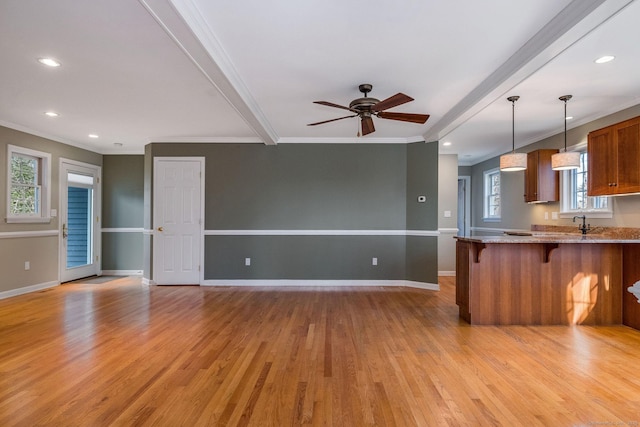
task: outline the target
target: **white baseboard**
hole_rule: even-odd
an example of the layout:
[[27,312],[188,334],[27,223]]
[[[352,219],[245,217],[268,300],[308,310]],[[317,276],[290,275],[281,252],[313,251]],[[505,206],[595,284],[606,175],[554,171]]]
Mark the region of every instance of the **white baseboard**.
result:
[[143,272],[142,270],[102,270],[102,271],[101,275],[108,276],[142,276]]
[[145,277],[142,277],[141,282],[142,285],[150,286],[151,285],[155,285],[155,282],[152,280]]
[[438,271],[438,276],[443,276],[447,277],[456,276],[456,271]]
[[441,290],[438,284],[404,280],[299,280],[277,279],[266,280],[254,279],[237,279],[223,280],[217,279],[215,280],[204,280],[201,286],[218,286],[277,287],[296,286],[305,287],[309,286],[324,287],[359,287],[366,286],[409,287],[430,290]]
[[0,292],[0,299],[4,299],[24,294],[38,291],[54,287],[60,284],[57,280],[48,282],[19,288],[6,291]]

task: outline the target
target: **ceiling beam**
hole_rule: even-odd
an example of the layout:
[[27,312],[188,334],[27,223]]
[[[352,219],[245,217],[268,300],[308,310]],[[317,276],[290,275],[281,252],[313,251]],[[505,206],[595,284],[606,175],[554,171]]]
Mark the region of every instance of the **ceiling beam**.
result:
[[630,4],[634,0],[573,0],[515,53],[438,120],[427,132],[424,136],[425,141],[440,140],[498,99],[504,96],[510,91],[576,42]]
[[231,107],[237,112],[266,145],[276,145],[279,137],[241,79],[212,30],[207,24],[196,6],[190,0],[138,0],[141,4],[217,90],[228,102]]

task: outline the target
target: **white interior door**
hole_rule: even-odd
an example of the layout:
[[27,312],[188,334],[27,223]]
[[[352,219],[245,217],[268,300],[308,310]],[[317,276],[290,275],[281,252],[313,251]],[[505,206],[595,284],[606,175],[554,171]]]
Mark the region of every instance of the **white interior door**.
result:
[[200,270],[203,239],[202,211],[203,207],[202,178],[204,166],[204,159],[174,158],[154,158],[153,222],[154,226],[153,239],[153,281],[157,284],[199,284],[201,276]]
[[65,282],[81,278],[101,274],[100,248],[100,181],[101,167],[63,159],[60,164],[60,199],[59,220],[61,237],[60,242],[60,281]]

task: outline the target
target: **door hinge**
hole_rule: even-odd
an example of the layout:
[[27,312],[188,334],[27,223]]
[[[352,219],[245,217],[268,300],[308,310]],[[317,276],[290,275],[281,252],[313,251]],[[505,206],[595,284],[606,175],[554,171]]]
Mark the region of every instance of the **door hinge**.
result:
[[96,261],[99,261],[99,256],[96,255]]
[[99,216],[96,217],[96,222],[99,222]]
[[201,270],[201,266],[199,264],[198,268],[198,272],[202,271]]

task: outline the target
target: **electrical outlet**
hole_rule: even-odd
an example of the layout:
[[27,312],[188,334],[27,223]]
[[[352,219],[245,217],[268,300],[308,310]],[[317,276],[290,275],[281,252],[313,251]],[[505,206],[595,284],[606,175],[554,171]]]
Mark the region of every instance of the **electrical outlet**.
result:
[[544,213],[544,219],[547,220],[549,219],[549,213],[550,212],[546,211]]
[[552,220],[558,220],[558,212],[552,212]]
[[251,264],[251,258],[245,258],[245,266],[250,266]]
[[373,257],[372,260],[372,264],[373,266],[377,266],[378,264],[378,259],[377,257]]
[[30,261],[25,261],[24,266],[24,270],[30,270]]

